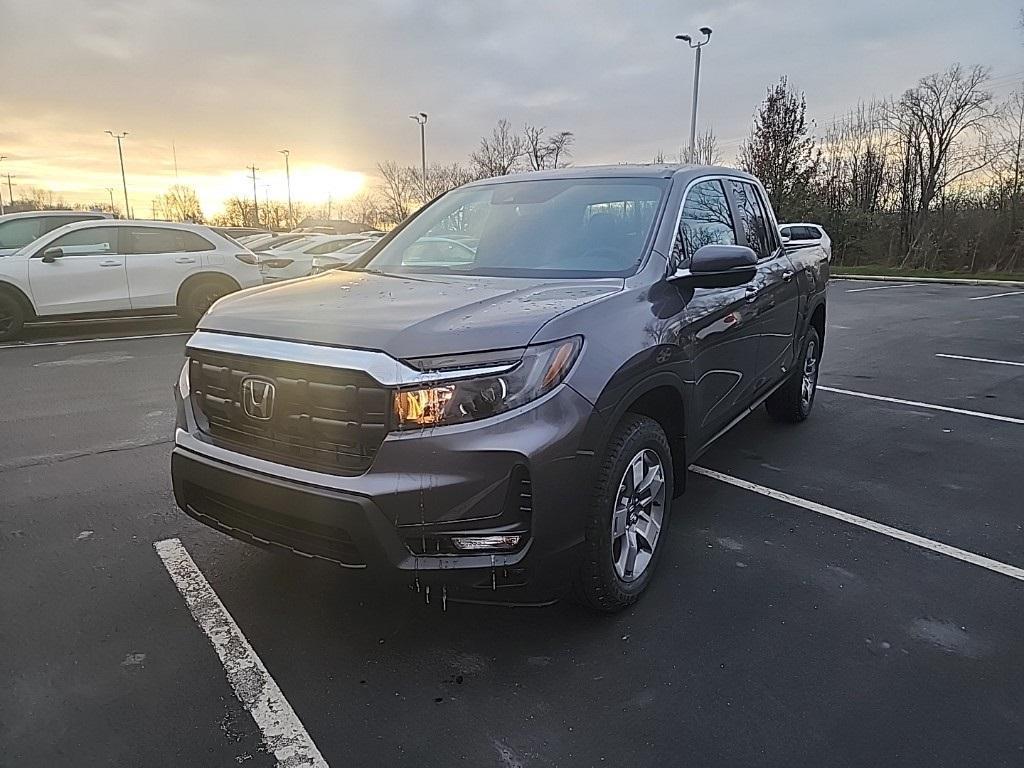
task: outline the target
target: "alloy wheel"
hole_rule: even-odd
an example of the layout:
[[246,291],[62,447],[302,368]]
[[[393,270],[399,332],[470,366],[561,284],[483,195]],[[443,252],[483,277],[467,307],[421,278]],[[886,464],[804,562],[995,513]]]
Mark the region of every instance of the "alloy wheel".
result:
[[811,339],[808,343],[805,355],[801,385],[801,406],[805,411],[809,410],[812,401],[815,393],[818,374],[817,344],[815,340]]
[[651,563],[659,538],[664,517],[666,492],[665,485],[665,473],[661,458],[653,449],[642,449],[627,465],[616,494],[611,524],[612,557],[615,570],[620,579],[628,582],[639,578]]

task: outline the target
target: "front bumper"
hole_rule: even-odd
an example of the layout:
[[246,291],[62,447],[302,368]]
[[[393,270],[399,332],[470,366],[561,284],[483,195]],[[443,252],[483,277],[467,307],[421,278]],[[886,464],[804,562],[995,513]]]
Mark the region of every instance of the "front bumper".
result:
[[[590,403],[564,384],[533,404],[480,422],[412,432],[392,433],[384,440],[370,469],[360,476],[341,476],[292,467],[233,452],[204,441],[194,425],[188,400],[182,400],[176,387],[179,421],[172,458],[172,477],[177,504],[191,517],[242,540],[264,546],[279,546],[305,556],[326,559],[347,567],[369,570],[384,579],[444,586],[453,597],[463,592],[477,599],[519,602],[557,596],[570,582],[583,545],[593,451],[584,442],[596,417]],[[451,535],[481,535],[522,532],[525,542],[512,553],[458,554],[445,545]]]

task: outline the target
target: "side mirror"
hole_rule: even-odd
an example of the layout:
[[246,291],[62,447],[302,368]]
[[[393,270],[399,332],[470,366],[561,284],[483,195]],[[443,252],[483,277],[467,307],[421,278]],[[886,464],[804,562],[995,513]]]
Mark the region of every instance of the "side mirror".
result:
[[694,253],[688,270],[684,269],[678,271],[670,279],[676,280],[685,279],[694,287],[713,288],[735,287],[749,282],[755,277],[757,269],[757,257],[753,250],[746,246],[730,245],[706,245],[701,247]]
[[43,253],[41,261],[44,263],[52,263],[56,261],[56,259],[63,257],[64,255],[63,249],[59,247],[55,247],[51,248],[47,248]]
[[789,243],[792,238],[791,235],[785,234],[780,233],[781,240],[783,244]]

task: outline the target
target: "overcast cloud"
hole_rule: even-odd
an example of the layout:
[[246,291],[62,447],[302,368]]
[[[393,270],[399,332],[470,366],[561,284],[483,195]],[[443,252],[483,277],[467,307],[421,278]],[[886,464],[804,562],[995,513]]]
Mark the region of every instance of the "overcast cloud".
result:
[[463,159],[500,116],[576,133],[575,163],[650,161],[658,149],[675,156],[687,136],[693,53],[672,37],[708,24],[715,32],[704,54],[700,126],[713,125],[727,158],[732,158],[766,86],[784,74],[806,94],[810,114],[824,122],[863,99],[897,93],[923,76],[955,61],[992,67],[995,92],[1005,95],[1024,74],[1024,49],[1018,19],[1023,0],[845,0],[728,0],[724,2],[528,2],[436,0],[325,1],[291,3],[99,0],[80,2],[0,0],[0,153],[11,157],[1,168],[17,175],[16,184],[35,184],[101,200],[106,186],[119,186],[115,150],[104,129],[129,130],[126,152],[130,184],[145,197],[174,179],[170,143],[175,140],[182,176],[207,187],[204,200],[244,192],[244,166],[254,161],[278,185],[281,147],[289,147],[297,167],[320,165],[372,175],[376,162],[391,159],[412,163],[418,159],[418,132],[407,114],[428,111],[428,158],[447,162]]

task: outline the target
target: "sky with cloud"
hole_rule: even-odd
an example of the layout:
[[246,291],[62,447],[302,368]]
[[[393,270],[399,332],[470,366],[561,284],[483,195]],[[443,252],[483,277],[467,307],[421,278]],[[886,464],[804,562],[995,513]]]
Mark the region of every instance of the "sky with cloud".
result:
[[713,126],[727,160],[733,158],[767,85],[784,75],[807,96],[809,114],[823,125],[863,99],[897,94],[923,76],[957,61],[991,67],[993,92],[1003,97],[1024,78],[1024,34],[1018,23],[1024,0],[725,0],[720,2],[471,0],[310,0],[291,2],[165,0],[0,0],[0,155],[0,174],[13,173],[15,187],[46,187],[75,202],[105,200],[108,186],[121,194],[116,146],[105,130],[126,131],[125,160],[133,208],[148,212],[151,199],[175,181],[173,142],[180,182],[194,184],[210,214],[230,195],[252,195],[246,165],[259,166],[259,198],[285,196],[282,148],[291,149],[293,194],[312,204],[345,197],[373,180],[375,163],[387,159],[417,163],[419,130],[407,115],[427,111],[428,161],[462,161],[500,117],[576,133],[574,163],[649,162],[659,150],[673,157],[687,140],[693,53],[673,37],[707,25],[715,30],[703,57],[699,127]]

